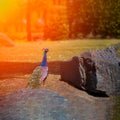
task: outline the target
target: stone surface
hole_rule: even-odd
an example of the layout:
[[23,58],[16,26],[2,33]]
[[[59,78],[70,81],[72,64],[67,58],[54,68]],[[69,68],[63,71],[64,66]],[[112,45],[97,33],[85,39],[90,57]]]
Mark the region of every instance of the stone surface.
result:
[[[46,84],[43,89],[22,89],[26,86],[26,82],[28,81],[29,75],[21,76],[13,76],[17,79],[15,81],[14,78],[8,78],[0,79],[1,86],[4,83],[3,89],[0,88],[1,92],[0,93],[6,89],[8,89],[16,87],[15,92],[11,91],[11,93],[10,93],[6,91],[6,94],[0,94],[0,120],[60,120],[109,120],[113,120],[109,118],[111,118],[112,110],[112,102],[110,98],[108,96],[107,98],[95,97],[92,96],[83,91],[81,91],[70,85],[65,82],[58,80],[60,79],[60,75],[56,75],[50,74],[47,79]],[[19,88],[20,82],[24,83],[25,85],[21,85]],[[9,85],[8,81],[10,81]]]
[[[61,67],[61,79],[71,84],[76,87],[81,89],[82,79],[83,79],[85,86],[90,90],[99,90],[104,91],[108,94],[106,95],[120,95],[120,60],[117,55],[117,47],[119,46],[115,45],[117,46],[111,46],[105,49],[99,50],[90,50],[86,52],[79,56],[75,56],[78,58],[78,62],[75,61],[74,56],[71,60],[62,62]],[[88,59],[94,62],[92,63],[94,64],[89,63],[92,65],[87,65],[89,62],[86,65],[85,60]],[[81,58],[83,59],[83,63],[82,68],[85,70],[81,70]],[[81,74],[84,72],[85,75]]]
[[0,120],[72,120],[72,116],[67,111],[66,107],[70,106],[69,105],[68,100],[61,96],[49,90],[31,89],[23,89],[18,92],[8,95],[4,97],[0,97]]
[[0,33],[0,45],[5,46],[14,46],[15,44],[11,38],[9,38],[6,34],[2,33]]
[[90,51],[89,52],[91,55],[92,60],[96,61],[95,62],[96,69],[97,83],[97,89],[101,90],[106,91],[107,94],[110,95],[120,95],[120,68],[119,64],[120,60],[117,56],[117,49],[113,46],[111,46],[107,48],[102,50]]
[[74,56],[71,60],[62,62],[61,65],[61,80],[65,81],[70,84],[80,89],[95,90],[96,90],[97,85],[96,72],[95,64],[93,60],[90,59],[92,58],[87,57],[89,58],[86,58],[82,56]]

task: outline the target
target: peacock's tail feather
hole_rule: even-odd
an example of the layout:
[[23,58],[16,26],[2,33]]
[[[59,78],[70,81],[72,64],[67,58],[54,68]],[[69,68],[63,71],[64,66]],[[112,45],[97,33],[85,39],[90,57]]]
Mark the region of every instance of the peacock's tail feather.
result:
[[37,66],[33,71],[29,79],[28,86],[26,87],[31,88],[39,88],[40,86],[39,81],[41,76],[40,71],[41,73],[41,66]]

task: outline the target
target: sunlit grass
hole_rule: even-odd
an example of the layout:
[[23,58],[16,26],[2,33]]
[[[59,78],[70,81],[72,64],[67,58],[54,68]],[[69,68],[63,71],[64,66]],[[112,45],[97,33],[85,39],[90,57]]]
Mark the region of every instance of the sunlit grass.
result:
[[[70,58],[76,55],[79,55],[84,52],[88,50],[100,49],[105,48],[111,45],[113,45],[119,42],[119,40],[67,40],[65,41],[57,41],[53,42],[49,41],[42,42],[44,41],[36,42],[23,42],[19,43],[17,42],[15,47],[1,47],[0,50],[0,61],[6,61],[23,62],[40,62],[42,58],[42,48],[49,48],[48,59],[48,61],[54,61],[65,60]],[[119,52],[120,54],[120,51]]]
[[120,97],[114,97],[114,100],[115,104],[113,108],[113,116],[112,120],[120,120]]

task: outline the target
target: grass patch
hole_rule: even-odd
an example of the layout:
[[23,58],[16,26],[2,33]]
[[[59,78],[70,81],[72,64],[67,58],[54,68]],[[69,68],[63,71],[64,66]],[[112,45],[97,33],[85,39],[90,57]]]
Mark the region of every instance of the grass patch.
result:
[[114,100],[115,104],[113,108],[113,119],[111,120],[120,120],[120,97],[115,97]]
[[[100,49],[105,48],[111,45],[113,45],[119,42],[119,40],[68,40],[64,41],[57,41],[51,42],[53,41],[48,41],[42,42],[44,41],[36,42],[32,42],[16,43],[16,46],[14,47],[1,47],[0,50],[0,61],[5,61],[22,62],[37,62],[41,61],[42,57],[42,48],[46,48],[45,47],[49,48],[50,52],[48,54],[48,61],[54,61],[65,60],[70,58],[76,55],[79,55],[84,52],[91,49],[92,50],[96,49]],[[119,52],[120,54],[120,49]]]

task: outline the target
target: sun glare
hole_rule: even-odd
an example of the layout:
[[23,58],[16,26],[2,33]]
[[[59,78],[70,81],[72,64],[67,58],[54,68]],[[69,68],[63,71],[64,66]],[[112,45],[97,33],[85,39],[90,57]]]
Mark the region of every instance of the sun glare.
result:
[[16,7],[16,2],[17,4],[16,0],[0,0],[0,20],[4,21],[6,19],[12,15],[15,11]]

